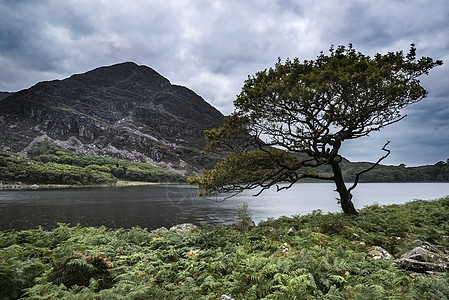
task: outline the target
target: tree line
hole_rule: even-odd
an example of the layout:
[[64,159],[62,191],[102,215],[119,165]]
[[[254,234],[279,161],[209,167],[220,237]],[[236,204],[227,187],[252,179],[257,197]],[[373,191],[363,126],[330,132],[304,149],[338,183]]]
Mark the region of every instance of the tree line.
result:
[[[368,172],[362,174],[359,178],[359,182],[366,183],[381,183],[422,182],[449,182],[449,158],[446,162],[440,161],[434,164],[420,166],[408,167],[404,164],[400,164],[399,166],[389,165],[382,165],[380,164]],[[369,168],[374,165],[374,163],[366,162],[351,162],[342,158],[341,167],[344,180],[349,183],[354,182],[358,173]],[[322,176],[330,176],[332,171],[330,166],[322,166],[309,171],[313,171]],[[316,181],[316,179],[312,179],[311,181]]]
[[[374,169],[360,177],[360,182],[449,182],[449,158],[447,162],[440,161],[432,165],[428,165],[415,167],[406,167],[403,163],[399,166],[391,166],[379,165]],[[362,168],[356,162],[354,164],[342,167],[347,181],[350,182],[355,179],[355,174],[359,172]]]

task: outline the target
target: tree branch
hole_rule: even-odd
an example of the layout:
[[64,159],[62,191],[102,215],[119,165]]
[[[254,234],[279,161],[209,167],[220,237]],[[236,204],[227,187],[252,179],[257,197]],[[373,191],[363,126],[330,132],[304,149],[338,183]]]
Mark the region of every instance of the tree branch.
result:
[[360,175],[369,171],[376,167],[380,162],[390,155],[391,151],[385,148],[391,142],[389,141],[387,141],[382,148],[382,150],[387,152],[385,155],[378,159],[376,163],[374,164],[369,168],[362,171],[358,173],[356,173],[356,177],[354,182],[352,186],[348,189],[348,192],[350,192],[357,186],[359,179]]

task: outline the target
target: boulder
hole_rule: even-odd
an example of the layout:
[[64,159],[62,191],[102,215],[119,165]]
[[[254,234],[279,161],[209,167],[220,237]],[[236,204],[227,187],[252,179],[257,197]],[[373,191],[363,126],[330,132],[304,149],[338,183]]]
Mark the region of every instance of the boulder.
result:
[[374,246],[369,248],[368,254],[371,258],[375,260],[382,259],[391,259],[392,257],[390,253],[388,253],[388,251],[383,248],[379,246]]
[[395,260],[396,264],[402,268],[413,271],[422,273],[429,272],[444,272],[449,271],[449,249],[445,247],[438,245],[434,245],[427,242],[422,242],[418,241],[417,246],[410,251],[405,253],[399,258]]
[[166,227],[162,226],[162,227],[152,230],[153,233],[163,233],[168,231],[168,229]]
[[168,230],[180,233],[184,232],[189,231],[197,230],[198,228],[197,226],[190,223],[185,223],[181,224],[178,224],[173,226]]

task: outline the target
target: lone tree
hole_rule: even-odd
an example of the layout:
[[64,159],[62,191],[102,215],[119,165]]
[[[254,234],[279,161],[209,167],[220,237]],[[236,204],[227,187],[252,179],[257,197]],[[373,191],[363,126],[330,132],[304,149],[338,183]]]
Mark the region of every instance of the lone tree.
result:
[[[225,158],[212,169],[203,172],[202,176],[191,178],[189,182],[198,184],[206,194],[237,193],[247,189],[261,188],[257,195],[274,185],[279,190],[286,189],[305,177],[335,182],[342,210],[347,214],[354,215],[359,214],[353,205],[351,191],[356,187],[360,175],[370,170],[380,163],[391,152],[386,148],[388,141],[382,148],[386,153],[371,167],[357,174],[354,183],[348,188],[344,181],[340,165],[342,160],[339,151],[343,141],[366,136],[371,132],[402,120],[401,109],[426,97],[427,92],[420,84],[418,78],[443,62],[427,57],[416,59],[416,49],[413,43],[405,58],[402,51],[376,55],[372,58],[357,51],[350,45],[330,49],[330,55],[325,55],[322,51],[316,59],[301,62],[297,59],[276,62],[275,67],[257,73],[246,80],[241,92],[234,101],[235,111],[225,121],[222,127],[204,132],[209,142],[205,151],[226,154]],[[332,175],[316,172],[314,168],[326,165],[331,167]]]

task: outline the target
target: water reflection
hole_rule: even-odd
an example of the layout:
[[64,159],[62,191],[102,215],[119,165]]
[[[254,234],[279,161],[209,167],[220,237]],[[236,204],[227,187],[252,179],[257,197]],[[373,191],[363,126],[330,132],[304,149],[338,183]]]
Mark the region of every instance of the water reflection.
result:
[[116,188],[63,189],[55,190],[17,191],[0,191],[0,230],[23,229],[41,226],[45,228],[51,228],[56,226],[58,222],[88,226],[127,227],[136,226],[147,227],[152,229],[164,226],[168,227],[180,223],[189,222],[198,224],[203,221],[214,224],[220,223],[229,224],[235,222],[235,208],[225,207],[218,209],[214,206],[215,202],[197,197],[197,188],[187,185],[151,185],[147,186]]
[[[341,211],[335,200],[337,195],[334,191],[334,186],[329,183],[313,184],[301,183],[288,190],[278,193],[272,189],[255,198],[250,191],[222,202],[216,202],[217,198],[209,199],[197,197],[197,188],[187,185],[155,185],[119,188],[100,188],[18,191],[0,191],[0,230],[24,229],[37,227],[54,228],[58,222],[91,226],[103,225],[114,228],[138,226],[154,229],[162,226],[169,227],[175,224],[187,222],[197,224],[204,222],[212,224],[231,224],[237,221],[236,209],[246,202],[256,223],[271,217],[275,218],[284,215],[305,214],[317,209],[327,211]],[[416,199],[434,199],[449,195],[449,183],[426,183],[418,184],[360,184],[354,192],[355,205],[359,208],[375,203],[383,204],[402,203]]]

